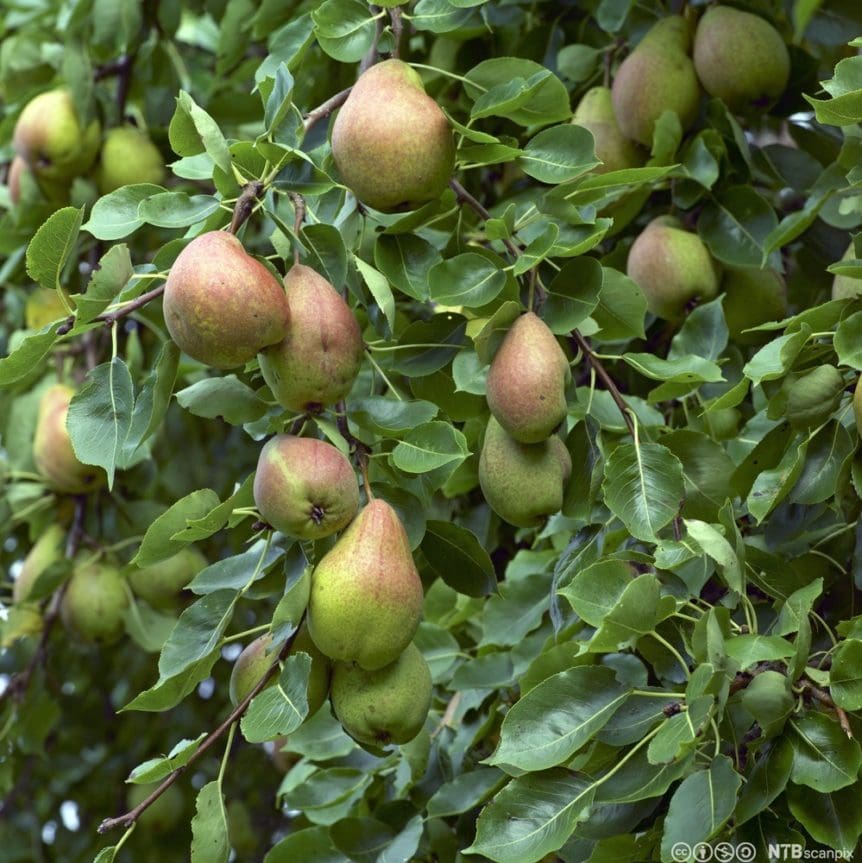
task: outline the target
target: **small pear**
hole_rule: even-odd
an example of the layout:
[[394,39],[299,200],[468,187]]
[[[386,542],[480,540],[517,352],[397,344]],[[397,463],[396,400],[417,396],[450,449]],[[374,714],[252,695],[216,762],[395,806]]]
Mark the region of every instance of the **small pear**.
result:
[[207,559],[195,548],[187,546],[171,557],[158,563],[139,568],[132,568],[127,577],[134,594],[156,608],[170,610],[177,606],[182,591],[208,564]]
[[164,293],[164,316],[169,333],[176,344],[191,357],[216,368],[227,369],[243,365],[265,347],[282,341],[287,327],[289,312],[285,292],[278,280],[264,265],[248,254],[235,236],[227,231],[211,231],[196,237],[180,253],[170,270]]
[[309,632],[316,646],[331,659],[357,663],[364,668],[374,670],[393,662],[411,641],[419,625],[424,600],[423,589],[412,555],[406,532],[397,514],[390,505],[379,499],[372,499],[360,512],[334,546],[319,562],[313,574],[308,611]]
[[348,459],[332,444],[318,439],[304,438],[283,434],[269,440],[260,453],[253,488],[255,503],[263,519],[279,531],[304,540],[317,540],[347,527],[359,508],[359,491],[354,471]]
[[129,602],[126,586],[118,568],[112,563],[97,561],[79,563],[74,570],[61,604],[61,616],[65,627],[88,643],[110,644],[119,640],[125,629],[123,616]]
[[[184,797],[178,786],[174,784],[169,786],[160,796],[141,813],[136,823],[144,830],[157,834],[167,832],[177,825],[183,817]],[[160,783],[156,782],[149,784],[132,784],[127,793],[127,804],[130,811],[140,804],[157,788]]]
[[706,11],[698,24],[694,44],[694,63],[698,77],[709,94],[722,100],[731,111],[742,114],[767,110],[786,89],[790,73],[790,60],[787,46],[778,31],[768,22],[759,16],[730,6],[713,6]]
[[792,427],[798,430],[806,430],[817,426],[826,421],[839,406],[844,388],[843,376],[834,365],[824,364],[814,369],[791,383],[787,391],[785,414]]
[[455,146],[450,123],[436,102],[426,94],[420,76],[408,64],[396,59],[389,59],[372,66],[360,76],[333,124],[331,137],[332,155],[345,183],[362,203],[384,212],[411,209],[439,197],[448,184],[454,170]]
[[622,133],[614,113],[611,89],[605,86],[596,86],[587,91],[580,101],[574,113],[572,123],[587,129],[594,137],[596,157],[601,160],[602,165],[594,169],[597,174],[643,166],[644,156],[638,147]]
[[148,183],[159,185],[165,180],[165,164],[161,153],[144,131],[134,126],[124,126],[109,130],[105,136],[102,146],[96,177],[97,186],[101,194],[105,195],[123,186]]
[[99,467],[82,464],[75,455],[66,423],[70,403],[75,391],[66,385],[56,384],[45,391],[40,402],[33,444],[33,454],[35,465],[49,487],[57,492],[71,494],[83,494],[99,488],[105,480],[104,471]]
[[655,123],[666,109],[676,113],[684,130],[688,129],[696,119],[700,98],[700,87],[689,52],[691,44],[691,35],[688,22],[678,15],[671,15],[657,22],[618,68],[613,83],[612,92],[615,115],[624,136],[651,147]]
[[421,730],[427,717],[432,697],[432,678],[426,661],[417,647],[411,642],[396,660],[383,668],[369,671],[352,664],[339,662],[334,665],[330,699],[334,713],[348,734],[361,743],[377,747],[410,742]]
[[776,270],[745,267],[730,267],[725,270],[721,286],[724,293],[723,307],[730,338],[738,344],[749,346],[764,344],[771,337],[769,332],[745,332],[745,330],[766,323],[782,319],[787,311],[786,286],[783,278]]
[[567,413],[565,390],[571,374],[567,358],[549,327],[534,312],[527,312],[518,318],[507,333],[491,363],[487,377],[486,396],[491,412],[510,435],[520,442],[533,443],[546,439],[565,418]]
[[714,298],[718,294],[719,280],[718,268],[698,235],[684,230],[679,222],[671,217],[664,216],[653,219],[636,239],[629,252],[627,268],[628,275],[639,285],[645,294],[649,310],[658,317],[676,322],[683,317],[688,303],[695,299],[706,300]]
[[20,571],[13,585],[13,602],[17,604],[28,600],[35,584],[40,576],[54,563],[63,558],[66,539],[66,531],[60,524],[51,524],[41,535],[34,544],[25,558]]
[[358,373],[363,357],[363,343],[360,328],[349,306],[331,284],[314,270],[304,265],[294,265],[284,279],[290,317],[283,339],[260,353],[260,365],[263,376],[279,403],[289,410],[314,412],[337,402],[348,394]]
[[[850,299],[862,295],[862,278],[845,275],[835,274],[833,281],[831,296],[832,300]],[[852,260],[856,260],[855,243],[851,242],[840,261]]]
[[[267,632],[250,643],[242,652],[234,663],[229,682],[229,696],[235,707],[245,698],[276,660],[277,654],[271,650],[272,634]],[[307,695],[309,707],[308,716],[314,714],[323,704],[329,691],[331,669],[329,660],[319,651],[310,638],[307,628],[304,623],[298,631],[289,651],[288,656],[301,652],[307,653],[312,659],[308,683]],[[275,685],[278,680],[278,675],[274,674],[265,688]]]
[[100,126],[97,120],[93,120],[83,130],[77,114],[71,93],[67,88],[57,88],[34,97],[23,109],[16,123],[13,135],[13,147],[40,179],[55,180],[69,180],[86,172],[93,163],[99,149]]
[[503,519],[513,525],[523,527],[536,527],[562,508],[565,486],[571,474],[571,458],[562,440],[555,435],[540,443],[530,444],[521,443],[510,437],[492,415],[487,426],[478,469],[480,486],[487,503]]

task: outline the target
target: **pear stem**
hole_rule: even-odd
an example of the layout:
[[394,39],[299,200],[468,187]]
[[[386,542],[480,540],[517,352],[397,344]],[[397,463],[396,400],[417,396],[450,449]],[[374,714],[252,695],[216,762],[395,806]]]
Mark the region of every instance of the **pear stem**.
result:
[[400,7],[390,7],[389,12],[393,42],[393,48],[390,54],[391,57],[397,59],[400,53],[400,44],[403,31],[403,21]]
[[294,265],[300,264],[300,248],[299,237],[306,214],[306,206],[304,197],[300,193],[290,192],[289,197],[293,204],[295,212],[294,225],[295,242],[293,251]]
[[158,787],[139,804],[128,812],[120,816],[103,820],[97,831],[102,834],[118,826],[128,827],[135,823],[142,813],[160,797],[189,767],[197,761],[242,717],[253,698],[263,690],[271,677],[279,670],[280,662],[286,658],[304,620],[304,613],[297,628],[285,642],[276,659],[252,689],[220,725],[207,736],[186,763],[172,772],[160,783]]

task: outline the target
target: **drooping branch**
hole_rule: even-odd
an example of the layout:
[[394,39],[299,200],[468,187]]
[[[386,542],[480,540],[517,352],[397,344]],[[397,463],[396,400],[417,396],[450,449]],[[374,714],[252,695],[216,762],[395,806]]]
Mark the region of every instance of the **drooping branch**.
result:
[[223,722],[206,737],[198,748],[185,764],[172,772],[139,804],[123,815],[103,820],[97,831],[102,834],[120,826],[127,828],[136,822],[142,813],[147,809],[193,764],[209,751],[231,726],[243,716],[253,698],[261,692],[278,669],[280,660],[285,659],[299,631],[299,625],[296,630],[285,642],[277,657],[265,673],[246,696],[234,709]]

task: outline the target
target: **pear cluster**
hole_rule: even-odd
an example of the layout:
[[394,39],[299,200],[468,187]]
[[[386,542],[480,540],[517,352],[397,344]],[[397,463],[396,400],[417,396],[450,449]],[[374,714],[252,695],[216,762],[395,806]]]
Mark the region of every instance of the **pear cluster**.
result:
[[479,463],[479,482],[486,501],[501,518],[515,526],[534,527],[562,508],[565,487],[571,474],[572,464],[568,449],[555,431],[564,422],[567,412],[566,389],[571,377],[568,359],[548,326],[534,312],[527,312],[518,318],[506,335],[491,363],[487,378],[486,396],[491,415],[486,430]]

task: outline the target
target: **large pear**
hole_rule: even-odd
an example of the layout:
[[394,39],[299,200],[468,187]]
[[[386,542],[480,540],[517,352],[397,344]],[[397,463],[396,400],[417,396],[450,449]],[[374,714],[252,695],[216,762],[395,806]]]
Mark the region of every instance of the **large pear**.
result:
[[61,616],[65,627],[88,643],[109,644],[118,641],[125,629],[124,614],[129,602],[126,586],[118,568],[112,563],[96,561],[77,564],[70,579],[61,604]]
[[28,600],[39,577],[53,564],[63,558],[66,539],[66,532],[62,525],[56,523],[49,526],[38,538],[26,556],[13,586],[13,599],[15,603],[24,602]]
[[439,197],[446,187],[454,169],[455,149],[452,131],[448,120],[436,102],[426,94],[419,74],[403,61],[391,59],[374,65],[360,76],[333,124],[331,142],[333,157],[345,183],[364,204],[385,212],[414,208]]
[[587,91],[581,99],[574,113],[572,123],[580,126],[591,132],[595,143],[595,152],[602,165],[594,169],[596,173],[603,173],[642,166],[644,161],[644,155],[638,147],[622,133],[613,108],[611,88],[604,86],[596,86]]
[[536,527],[562,508],[565,486],[571,474],[571,458],[562,440],[555,435],[540,443],[526,444],[515,441],[492,416],[486,430],[478,468],[480,486],[488,504],[506,522],[519,527]]
[[71,494],[83,494],[99,488],[105,480],[104,471],[98,467],[81,463],[75,455],[66,424],[70,402],[74,394],[74,389],[58,383],[48,388],[41,397],[33,444],[33,456],[36,467],[48,486],[56,492]]
[[721,285],[724,294],[723,307],[730,338],[738,344],[750,346],[762,344],[770,339],[770,331],[745,332],[750,328],[783,318],[787,311],[786,285],[782,276],[775,269],[763,269],[744,267],[727,267]]
[[546,439],[563,420],[567,412],[565,390],[571,376],[568,360],[548,326],[534,312],[527,312],[517,319],[506,335],[491,363],[487,377],[486,396],[490,410],[507,432],[517,440],[526,443],[534,443]]
[[157,185],[162,183],[165,177],[165,164],[161,153],[146,133],[135,126],[123,126],[108,131],[103,142],[98,167],[96,173],[96,181],[100,194],[105,195],[123,186],[148,183]]
[[629,56],[622,62],[615,75],[612,88],[615,116],[624,135],[647,146],[651,146],[655,123],[666,109],[675,112],[684,131],[692,125],[697,115],[700,98],[700,87],[693,63],[689,55],[691,36],[688,22],[680,16],[672,15],[661,20],[651,28]]
[[208,561],[200,551],[193,547],[187,546],[174,555],[160,562],[139,568],[133,568],[128,574],[128,581],[134,593],[154,607],[169,610],[174,609],[179,603],[183,589],[208,565]]
[[265,347],[277,343],[284,337],[289,317],[287,298],[280,282],[265,266],[247,253],[239,240],[228,231],[213,231],[201,235],[191,241],[179,255],[170,270],[164,293],[164,316],[169,333],[176,344],[191,357],[216,368],[227,369],[243,365]]
[[260,365],[264,378],[281,405],[289,410],[315,412],[340,400],[349,393],[361,365],[363,354],[363,342],[360,328],[349,306],[331,284],[310,267],[295,264],[284,278],[290,317],[283,339],[260,353]]
[[253,490],[255,502],[263,519],[279,531],[304,540],[320,539],[346,527],[359,509],[359,491],[354,471],[348,459],[335,447],[326,441],[283,434],[273,437],[261,450],[256,471]]
[[361,743],[378,747],[409,742],[420,732],[427,718],[432,696],[432,679],[428,665],[418,648],[412,642],[394,662],[380,669],[369,671],[349,663],[334,663],[330,699],[334,713],[348,734]]
[[658,317],[672,321],[679,321],[684,315],[688,304],[695,299],[706,300],[712,299],[718,294],[719,282],[718,268],[699,235],[686,231],[674,217],[662,216],[652,220],[636,239],[629,252],[627,267],[628,275],[643,289],[649,310]]
[[53,180],[69,180],[86,172],[92,164],[98,152],[100,133],[100,123],[95,119],[82,129],[70,91],[64,88],[59,88],[37,95],[25,106],[16,123],[13,135],[13,147],[40,179]]
[[403,525],[392,507],[381,499],[373,499],[363,508],[335,545],[321,560],[313,573],[308,612],[309,631],[314,642],[323,653],[335,661],[354,662],[367,669],[378,669],[394,661],[410,643],[418,627],[423,607],[423,590]]
[[790,62],[787,46],[778,31],[767,21],[757,15],[728,6],[713,6],[706,11],[698,24],[694,44],[694,63],[698,77],[709,94],[722,100],[731,111],[744,114],[768,109],[784,91],[789,80]]

